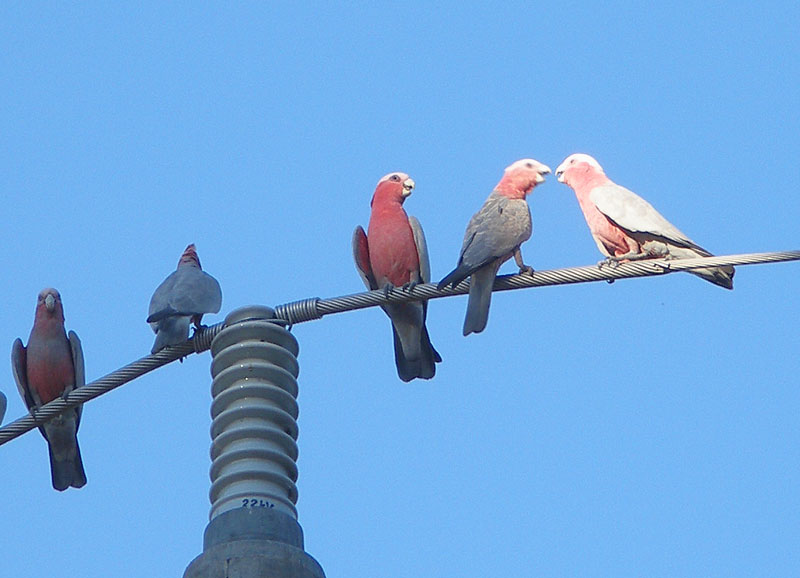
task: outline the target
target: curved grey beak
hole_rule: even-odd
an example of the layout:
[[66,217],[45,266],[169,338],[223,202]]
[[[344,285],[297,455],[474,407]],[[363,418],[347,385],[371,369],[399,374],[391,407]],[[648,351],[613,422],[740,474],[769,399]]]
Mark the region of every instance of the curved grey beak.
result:
[[404,198],[410,195],[415,186],[414,180],[408,177],[403,183],[403,192],[402,194]]
[[537,184],[539,184],[545,181],[544,175],[549,174],[551,171],[549,167],[545,165],[541,165],[541,167],[538,172],[537,180]]
[[50,293],[48,293],[45,298],[44,302],[46,308],[48,312],[53,312],[55,307],[55,300],[54,296]]
[[558,181],[559,182],[563,183],[564,182],[563,177],[566,162],[558,166],[555,173]]

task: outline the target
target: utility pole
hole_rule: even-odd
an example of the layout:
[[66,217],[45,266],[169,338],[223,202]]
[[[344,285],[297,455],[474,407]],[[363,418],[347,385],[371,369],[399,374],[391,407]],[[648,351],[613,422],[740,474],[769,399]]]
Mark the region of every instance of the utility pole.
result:
[[298,343],[275,317],[275,311],[267,307],[254,306],[236,309],[226,317],[224,326],[211,343],[212,396],[210,521],[204,533],[203,553],[193,560],[184,573],[185,578],[325,578],[322,568],[304,549],[302,529],[297,521],[297,424]]

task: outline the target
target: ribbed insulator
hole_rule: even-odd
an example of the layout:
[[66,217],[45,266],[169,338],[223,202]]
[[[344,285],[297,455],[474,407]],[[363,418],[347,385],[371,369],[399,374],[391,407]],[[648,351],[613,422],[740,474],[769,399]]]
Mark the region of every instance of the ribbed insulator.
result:
[[298,344],[293,335],[274,321],[274,311],[266,307],[248,307],[235,310],[226,318],[225,327],[214,339],[211,346],[212,357],[211,456],[211,519],[224,512],[237,508],[273,508],[296,518],[297,480],[297,407]]

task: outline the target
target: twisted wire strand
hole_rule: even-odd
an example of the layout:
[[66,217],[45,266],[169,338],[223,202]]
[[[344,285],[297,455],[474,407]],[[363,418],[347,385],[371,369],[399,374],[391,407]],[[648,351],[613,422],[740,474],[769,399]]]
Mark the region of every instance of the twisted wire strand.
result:
[[[729,265],[743,265],[800,260],[800,250],[779,252],[757,253],[675,260],[661,259],[652,259],[602,266],[594,265],[552,270],[535,271],[533,275],[527,274],[503,275],[496,278],[493,288],[495,292],[515,289],[600,281],[613,281],[617,279],[652,276],[693,269]],[[327,299],[305,300],[314,302],[314,316],[289,318],[292,324],[320,318],[325,315],[344,312],[384,304],[388,302],[403,302],[438,298],[469,293],[469,282],[465,280],[453,288],[446,287],[439,291],[433,283],[416,285],[411,291],[396,289],[385,296],[382,289]],[[276,308],[293,306],[293,303]],[[296,307],[292,312],[300,310]]]
[[180,345],[169,347],[155,354],[148,355],[73,391],[64,398],[58,398],[44,405],[36,411],[34,415],[27,415],[0,428],[0,445],[9,441],[46,422],[69,409],[100,396],[146,373],[193,353],[199,353],[208,349],[214,336],[222,330],[224,324],[220,323],[197,331],[193,337]]
[[[595,265],[561,269],[537,271],[533,274],[500,275],[495,281],[492,291],[502,291],[525,288],[591,282],[660,275],[699,268],[733,265],[759,264],[800,260],[800,251],[756,253],[674,260],[652,259],[600,267]],[[209,349],[213,339],[223,328],[223,322],[198,330],[193,337],[180,345],[169,347],[155,354],[146,356],[71,392],[66,398],[59,398],[39,408],[34,415],[27,415],[0,428],[0,445],[5,443],[44,423],[68,409],[91,400],[153,370],[193,353],[200,353]],[[402,302],[440,298],[468,293],[469,283],[465,280],[453,288],[443,288],[440,292],[433,283],[418,285],[409,291],[396,289],[385,295],[382,289],[326,299],[310,298],[279,305],[275,309],[276,320],[289,325],[319,319],[325,315],[376,306],[390,302]]]

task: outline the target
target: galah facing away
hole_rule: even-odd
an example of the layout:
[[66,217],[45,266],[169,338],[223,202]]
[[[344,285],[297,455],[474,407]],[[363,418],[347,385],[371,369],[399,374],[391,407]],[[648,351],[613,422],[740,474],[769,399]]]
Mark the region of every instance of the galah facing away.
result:
[[187,340],[191,321],[199,329],[203,314],[220,312],[222,298],[221,289],[217,280],[203,271],[194,244],[190,244],[183,253],[178,263],[177,269],[164,280],[155,291],[151,299],[147,321],[157,336],[151,351],[155,353],[168,346],[179,344]]
[[[418,219],[407,216],[402,204],[414,188],[414,182],[406,173],[394,172],[386,175],[379,181],[372,198],[370,218],[367,235],[361,226],[357,226],[353,234],[352,245],[356,267],[366,287],[371,290],[383,289],[387,294],[395,287],[411,290],[418,284],[430,282],[430,267],[426,241]],[[381,305],[392,322],[396,366],[399,378],[406,382],[416,378],[429,379],[435,375],[435,364],[442,359],[431,343],[426,326],[427,302],[409,302]]]
[[[709,252],[698,245],[663,217],[653,206],[633,192],[611,181],[605,174],[603,169],[593,157],[585,154],[572,154],[555,170],[559,181],[574,189],[581,209],[600,252],[607,257],[607,262],[615,262],[653,258],[691,258],[711,256]],[[732,266],[692,269],[689,272],[721,287],[732,290],[735,271]]]
[[[65,397],[76,388],[85,385],[84,360],[80,341],[73,331],[65,333],[63,308],[59,291],[49,288],[41,291],[38,298],[34,322],[26,348],[18,337],[12,345],[12,370],[19,392],[30,412],[35,415],[36,409],[60,396]],[[70,487],[80,488],[87,483],[77,439],[77,433],[83,409],[80,405],[64,412],[38,428],[48,443],[53,488],[62,491]]]
[[457,267],[438,283],[439,290],[449,284],[454,287],[469,275],[470,283],[467,310],[463,327],[463,336],[483,331],[487,323],[494,280],[501,265],[513,256],[521,272],[533,273],[533,268],[524,264],[521,252],[520,245],[531,237],[532,223],[529,208],[525,199],[537,184],[544,182],[544,176],[551,171],[547,166],[533,159],[522,159],[507,167],[502,178],[481,208],[471,219],[467,227]]

